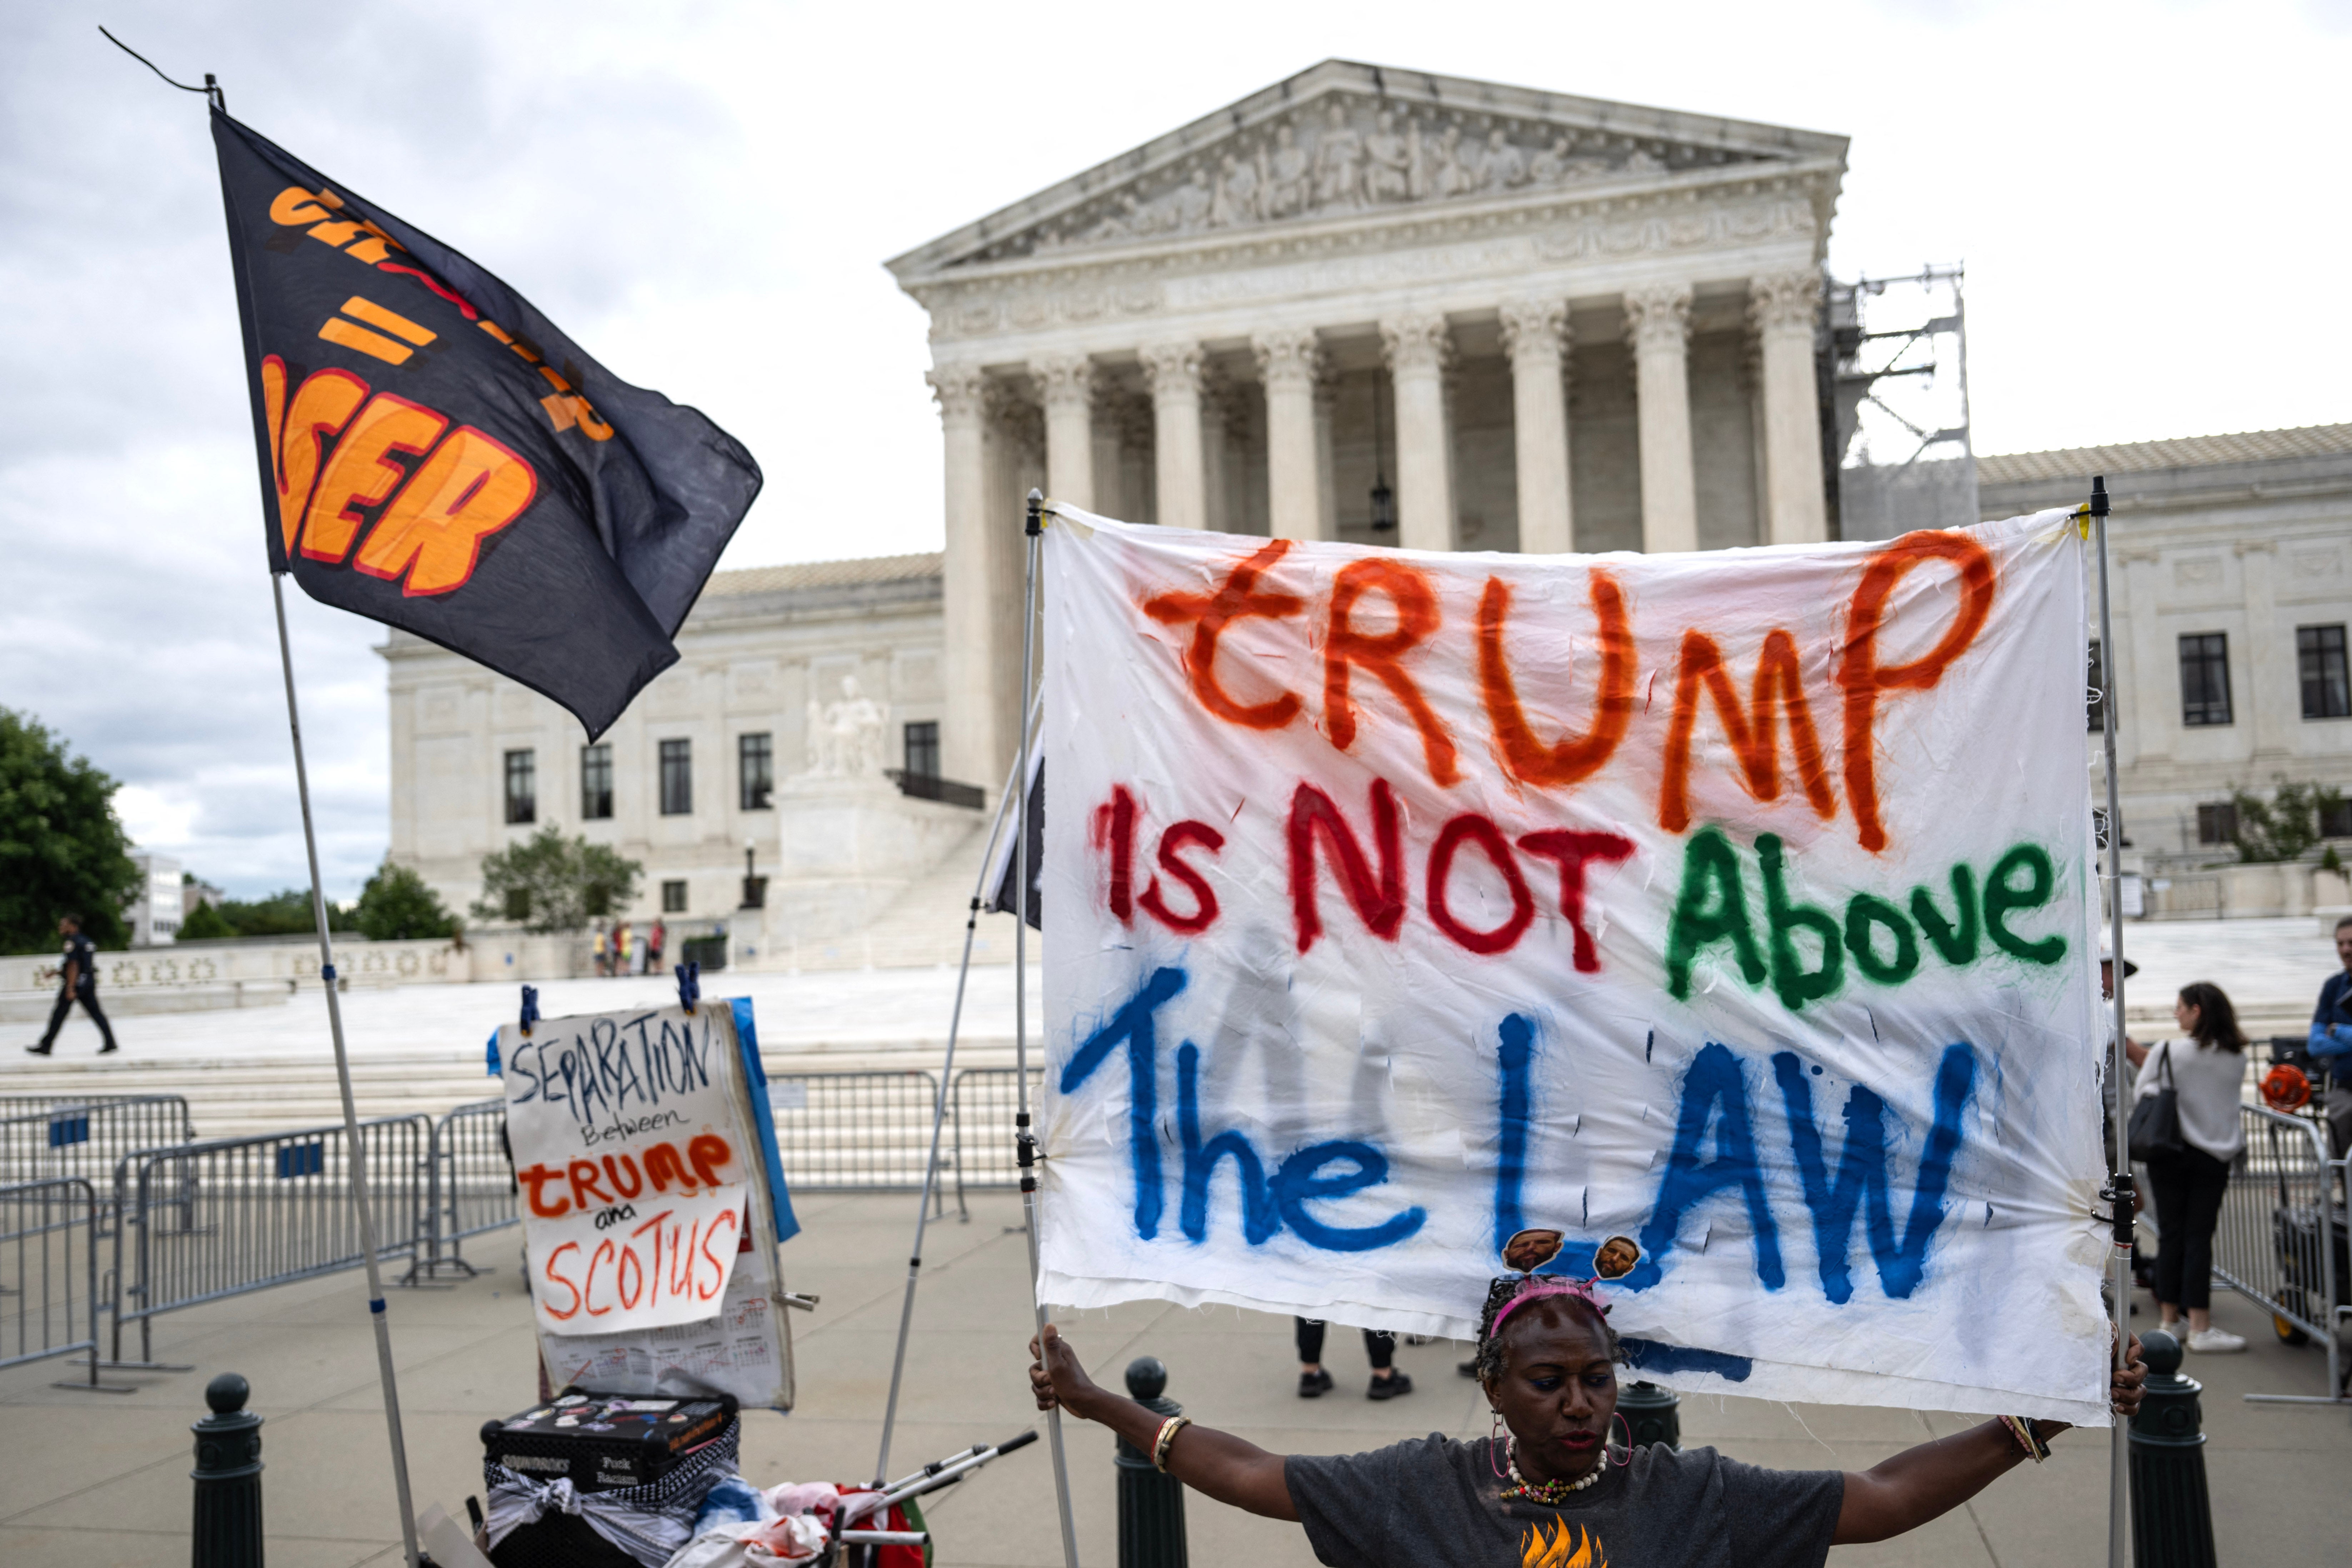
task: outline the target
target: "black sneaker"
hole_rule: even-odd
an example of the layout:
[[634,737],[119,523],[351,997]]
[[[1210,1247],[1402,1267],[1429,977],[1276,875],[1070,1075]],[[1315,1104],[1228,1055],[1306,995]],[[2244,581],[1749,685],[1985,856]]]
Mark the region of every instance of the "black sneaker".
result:
[[24,1047],[28,1054],[43,1057],[48,1057],[51,1053],[51,1047],[42,1045],[33,1045]]
[[1457,1372],[1463,1378],[1475,1379],[1478,1376],[1477,1362],[1474,1359],[1457,1363]]
[[97,1055],[113,1054],[119,1049],[115,1044],[110,1043],[103,1046]]
[[1297,1393],[1299,1397],[1310,1399],[1318,1397],[1334,1387],[1334,1380],[1327,1369],[1318,1369],[1313,1372],[1303,1372],[1299,1377]]
[[1412,1392],[1412,1384],[1409,1375],[1398,1369],[1386,1379],[1375,1377],[1370,1381],[1367,1397],[1375,1401],[1385,1401]]

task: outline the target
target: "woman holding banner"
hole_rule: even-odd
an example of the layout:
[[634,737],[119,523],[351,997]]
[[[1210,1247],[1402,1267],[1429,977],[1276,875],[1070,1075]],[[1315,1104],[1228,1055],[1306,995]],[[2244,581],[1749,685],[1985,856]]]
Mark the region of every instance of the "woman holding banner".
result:
[[[1612,1445],[1621,1352],[1595,1285],[1529,1273],[1495,1280],[1478,1333],[1476,1370],[1496,1417],[1494,1436],[1464,1444],[1438,1435],[1358,1456],[1280,1456],[1181,1416],[1168,1417],[1097,1387],[1052,1325],[1033,1344],[1032,1384],[1038,1405],[1103,1423],[1185,1484],[1233,1507],[1302,1524],[1320,1562],[1336,1565],[1590,1565],[1631,1568],[1822,1564],[1830,1545],[1882,1541],[1918,1527],[1964,1502],[2026,1458],[2039,1463],[2065,1423],[2004,1417],[1898,1454],[1864,1472],[1771,1470],[1724,1458],[1713,1450]],[[2145,1373],[2134,1339],[2129,1368],[2114,1374],[2111,1397],[2118,1418],[2137,1411]]]

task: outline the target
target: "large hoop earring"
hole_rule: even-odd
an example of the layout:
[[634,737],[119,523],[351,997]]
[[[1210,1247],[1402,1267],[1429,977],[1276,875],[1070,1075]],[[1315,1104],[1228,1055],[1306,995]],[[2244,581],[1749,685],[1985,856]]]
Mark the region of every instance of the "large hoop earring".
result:
[[1496,1410],[1494,1414],[1493,1428],[1490,1434],[1489,1461],[1491,1469],[1497,1479],[1507,1479],[1507,1475],[1500,1461],[1500,1457],[1504,1450],[1500,1413]]
[[1610,1453],[1607,1445],[1604,1441],[1604,1460],[1622,1467],[1629,1466],[1633,1447],[1629,1422],[1619,1413],[1612,1413],[1612,1426],[1622,1425],[1625,1428],[1625,1441],[1622,1458],[1617,1458]]

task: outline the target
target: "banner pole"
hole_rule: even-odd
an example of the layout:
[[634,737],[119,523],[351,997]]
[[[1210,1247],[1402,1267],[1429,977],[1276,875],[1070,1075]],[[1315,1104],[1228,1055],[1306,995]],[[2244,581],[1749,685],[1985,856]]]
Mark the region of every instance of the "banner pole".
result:
[[[1034,668],[1038,570],[1044,524],[1042,493],[1034,488],[1027,496],[1024,529],[1026,559],[1022,646],[1023,727],[1016,766],[1024,806],[1014,818],[1016,908],[1015,912],[1016,1119],[1016,1158],[1023,1196],[1036,1332],[1041,1342],[1049,1318],[1038,1287],[1042,1272],[1035,1162],[1038,1158],[1032,1126],[1026,1072],[1025,996],[1025,953],[1030,881],[1026,802],[1033,738],[1026,719],[1034,700]],[[1059,1407],[1047,1411],[1047,1424],[1066,1568],[1079,1568]]]
[[340,1008],[329,921],[323,895],[291,660],[281,574],[273,572],[270,576],[320,961],[320,973],[327,1004],[341,1105],[351,1196],[357,1214],[407,1568],[420,1568],[419,1549],[378,1253],[378,1237],[371,1203]]
[[[996,847],[1012,800],[1026,795],[1017,761],[992,819],[969,909],[961,962],[935,1106],[934,1119],[905,1289],[875,1476],[877,1490],[887,1485],[888,1463],[930,1203],[937,1178],[940,1143],[976,932],[976,925]],[[1034,716],[1024,713],[1024,726],[1031,724]],[[1016,986],[1023,978],[1016,965]]]
[[[2102,475],[2094,479],[2086,511],[2095,531],[2098,565],[2103,738],[2106,803],[2107,894],[2110,931],[2113,1035],[2109,1069],[2111,1160],[2110,1202],[2113,1239],[2111,1317],[2115,1369],[2127,1366],[2134,1221],[2126,1110],[2123,1098],[2126,1017],[2121,866],[2122,827],[2119,805],[2116,654],[2111,620],[2107,527],[2110,503]],[[2111,1428],[2109,1568],[2127,1568],[2129,1562],[2129,1436],[2126,1422],[2114,1420]]]

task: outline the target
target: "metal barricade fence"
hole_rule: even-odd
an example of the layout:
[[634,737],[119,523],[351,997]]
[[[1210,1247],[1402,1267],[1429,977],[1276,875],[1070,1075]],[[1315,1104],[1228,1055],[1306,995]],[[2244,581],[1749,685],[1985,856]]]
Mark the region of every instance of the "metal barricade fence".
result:
[[[928,1070],[770,1074],[768,1097],[788,1191],[864,1192],[917,1190],[922,1186],[939,1089],[938,1077]],[[935,1190],[935,1202],[943,1205],[944,1194]]]
[[462,1258],[461,1244],[467,1237],[517,1223],[517,1185],[506,1134],[506,1102],[501,1097],[456,1107],[433,1123],[427,1156],[427,1197],[418,1256],[414,1256],[402,1285],[436,1278],[445,1266],[470,1278],[480,1271]]
[[[955,1176],[960,1219],[969,1220],[966,1189],[1011,1189],[1019,1185],[1014,1147],[1018,1105],[1017,1068],[965,1068],[955,1075],[952,1092]],[[1045,1080],[1043,1068],[1028,1068],[1030,1102],[1034,1111]]]
[[[123,1326],[139,1323],[142,1363],[149,1361],[153,1316],[223,1297],[358,1266],[362,1262],[362,1233],[349,1188],[347,1131],[341,1123],[275,1135],[215,1141],[129,1154],[114,1178],[121,1212],[114,1230],[112,1360],[121,1363]],[[357,1128],[365,1162],[380,1257],[414,1253],[429,1226],[426,1213],[431,1123],[420,1115],[368,1121]]]
[[[2324,1125],[2248,1103],[2240,1107],[2245,1145],[2225,1190],[2213,1245],[2213,1277],[2270,1312],[2277,1336],[2292,1345],[2316,1338],[2326,1352],[2328,1395],[2315,1402],[2333,1402],[2342,1385],[2336,1321],[2352,1315],[2345,1301],[2352,1268],[2347,1268],[2342,1162],[2330,1163]],[[2314,1403],[2308,1396],[2249,1395],[2249,1401]]]
[[194,1142],[186,1099],[175,1095],[124,1095],[117,1096],[0,1097],[0,1184],[78,1176],[100,1186],[108,1182],[124,1156],[136,1151]]
[[0,1186],[0,1368],[78,1351],[86,1351],[90,1366],[88,1382],[64,1385],[127,1393],[127,1387],[104,1387],[98,1383],[98,1312],[100,1307],[97,1256],[100,1202],[94,1184],[76,1175]]

